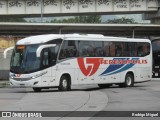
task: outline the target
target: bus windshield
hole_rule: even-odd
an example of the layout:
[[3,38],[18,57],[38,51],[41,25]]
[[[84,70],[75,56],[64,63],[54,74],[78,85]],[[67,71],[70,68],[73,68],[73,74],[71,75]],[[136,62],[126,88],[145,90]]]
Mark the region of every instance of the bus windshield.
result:
[[40,59],[36,57],[36,51],[39,46],[40,45],[28,45],[26,46],[22,45],[18,45],[20,46],[16,46],[13,52],[11,60],[11,71],[15,73],[28,73],[38,70],[40,67]]

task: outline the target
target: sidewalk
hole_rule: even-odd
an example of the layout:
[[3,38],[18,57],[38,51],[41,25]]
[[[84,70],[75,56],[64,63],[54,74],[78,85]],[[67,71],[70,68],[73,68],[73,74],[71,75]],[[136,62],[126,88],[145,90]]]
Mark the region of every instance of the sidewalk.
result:
[[0,88],[8,87],[9,85],[9,80],[0,80]]

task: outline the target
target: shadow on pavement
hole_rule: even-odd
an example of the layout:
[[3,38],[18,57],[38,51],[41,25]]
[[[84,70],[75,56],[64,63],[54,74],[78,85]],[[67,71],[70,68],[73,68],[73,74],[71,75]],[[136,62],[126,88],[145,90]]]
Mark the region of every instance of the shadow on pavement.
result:
[[[37,93],[52,92],[71,92],[69,91],[59,91],[58,88],[42,89],[42,91],[40,92],[34,92],[32,88],[24,88],[12,87],[14,88],[10,87],[5,87],[7,88],[1,88],[4,90],[0,91],[1,92],[3,92],[4,91],[8,93]],[[73,87],[75,88],[71,89],[72,92],[81,91],[94,91],[108,89],[108,90],[113,89],[130,89],[130,88],[121,88],[117,85],[114,85],[109,87],[101,88],[97,86],[96,88],[95,85],[92,87],[89,85],[87,86],[86,84],[85,87],[83,85],[81,89],[80,86],[81,88],[81,85],[79,86],[76,87],[78,88]],[[132,88],[136,88],[144,90],[151,85],[149,84],[135,84],[135,86],[131,88],[132,90]]]

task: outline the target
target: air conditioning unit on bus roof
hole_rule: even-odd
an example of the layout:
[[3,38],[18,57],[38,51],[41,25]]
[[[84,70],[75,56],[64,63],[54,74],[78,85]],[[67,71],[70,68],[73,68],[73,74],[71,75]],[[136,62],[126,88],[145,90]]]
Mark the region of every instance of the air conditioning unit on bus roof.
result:
[[104,37],[104,35],[100,34],[90,34],[78,33],[74,33],[71,35],[84,36],[89,36],[94,37],[92,36],[99,37]]

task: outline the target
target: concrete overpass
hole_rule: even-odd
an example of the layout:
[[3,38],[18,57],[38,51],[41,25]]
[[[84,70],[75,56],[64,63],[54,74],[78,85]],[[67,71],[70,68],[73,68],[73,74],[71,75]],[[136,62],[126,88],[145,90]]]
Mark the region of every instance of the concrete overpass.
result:
[[29,16],[27,17],[34,16],[47,16],[68,15],[90,14],[102,14],[127,13],[135,13],[139,12],[143,13],[148,12],[154,12],[158,11],[158,0],[0,0],[0,16]]
[[23,36],[42,34],[49,34],[60,33],[58,34],[65,33],[91,33],[107,35],[112,36],[125,36],[132,37],[151,36],[159,36],[160,30],[160,25],[150,24],[77,24],[69,23],[71,24],[59,23],[7,23],[4,22],[0,23],[0,35],[25,35]]

